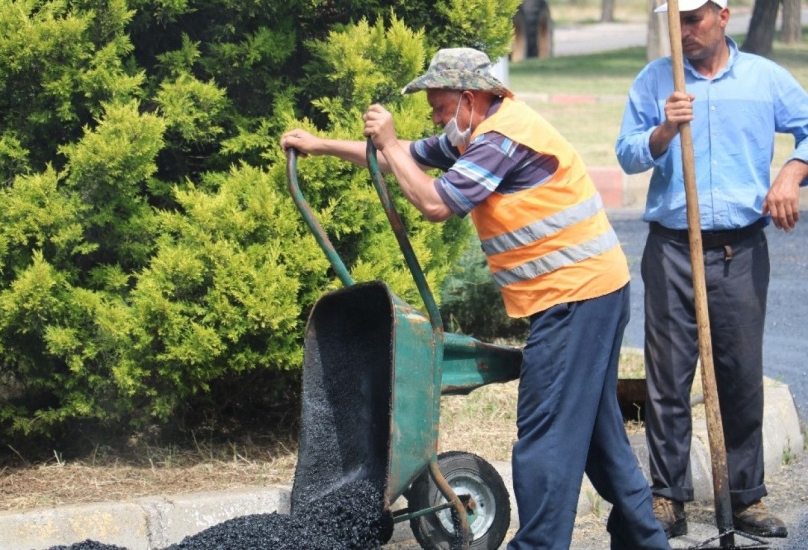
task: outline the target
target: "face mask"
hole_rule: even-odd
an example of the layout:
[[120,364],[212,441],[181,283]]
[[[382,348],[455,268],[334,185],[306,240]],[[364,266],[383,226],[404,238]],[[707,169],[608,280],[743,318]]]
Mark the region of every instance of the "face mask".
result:
[[[456,147],[464,147],[469,145],[471,134],[471,120],[469,123],[469,127],[463,132],[459,131],[456,120],[462,98],[462,95],[458,103],[455,116],[446,124],[444,131],[450,143]],[[473,105],[472,107],[472,119],[473,117]]]

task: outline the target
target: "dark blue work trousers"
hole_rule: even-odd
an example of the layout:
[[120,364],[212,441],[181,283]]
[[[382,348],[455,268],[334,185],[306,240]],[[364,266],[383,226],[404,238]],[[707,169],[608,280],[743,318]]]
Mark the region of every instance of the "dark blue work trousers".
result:
[[670,548],[663,531],[653,514],[651,492],[629,444],[616,395],[619,355],[624,330],[629,318],[629,290],[627,286],[600,298],[558,305],[532,316],[530,333],[525,346],[519,386],[517,418],[518,436],[512,455],[514,487],[521,527],[508,545],[508,550],[567,550],[570,546],[583,475],[587,475],[598,493],[613,506],[608,523],[612,549],[653,550]]
[[[744,507],[765,496],[762,428],[763,406],[763,380],[762,351],[770,262],[765,232],[761,230],[752,236],[728,246],[708,249],[704,253],[704,263],[708,313],[715,375],[727,456],[728,480],[733,507]],[[689,242],[650,232],[646,243],[641,266],[645,290],[645,352],[648,395],[645,418],[653,493],[684,502],[694,498],[690,461],[691,438],[692,434],[690,396],[699,354],[699,336],[696,318]]]

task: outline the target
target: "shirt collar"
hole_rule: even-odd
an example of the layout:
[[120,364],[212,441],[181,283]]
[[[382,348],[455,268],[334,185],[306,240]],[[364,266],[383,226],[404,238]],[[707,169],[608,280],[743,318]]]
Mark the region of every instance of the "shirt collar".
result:
[[494,99],[487,112],[486,117],[487,118],[491,116],[498,111],[504,99],[500,96]]

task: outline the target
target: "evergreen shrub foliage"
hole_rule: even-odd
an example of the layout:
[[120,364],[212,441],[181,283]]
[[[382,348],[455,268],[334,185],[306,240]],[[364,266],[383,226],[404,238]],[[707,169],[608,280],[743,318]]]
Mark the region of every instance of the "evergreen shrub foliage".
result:
[[515,319],[508,317],[500,292],[493,280],[478,238],[474,236],[471,240],[452,272],[443,280],[441,292],[442,299],[440,311],[448,330],[459,333],[468,334],[485,342],[504,343],[521,346],[530,329],[528,319]]
[[[307,314],[319,295],[340,285],[288,194],[285,157],[278,144],[281,132],[299,125],[319,135],[341,139],[362,139],[362,112],[378,100],[393,112],[400,137],[412,140],[434,132],[424,94],[400,96],[402,86],[420,73],[438,47],[469,45],[470,40],[496,58],[506,52],[515,2],[480,1],[494,15],[482,21],[477,10],[465,18],[430,2],[277,1],[17,0],[0,2],[0,346],[0,433],[10,436],[56,433],[75,420],[133,429],[172,421],[195,403],[212,403],[212,387],[239,387],[233,380],[265,378],[293,384],[302,362],[301,342]],[[383,279],[400,297],[420,307],[420,299],[366,171],[326,156],[299,160],[299,180],[305,196],[357,281]],[[469,226],[458,219],[441,225],[428,223],[402,198],[392,177],[388,182],[433,292],[437,290],[468,243]],[[460,34],[427,32],[437,21],[458,26]]]

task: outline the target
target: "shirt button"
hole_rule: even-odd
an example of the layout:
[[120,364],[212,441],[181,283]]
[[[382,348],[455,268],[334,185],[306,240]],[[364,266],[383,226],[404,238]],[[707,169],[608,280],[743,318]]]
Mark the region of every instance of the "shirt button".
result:
[[710,109],[713,111],[715,111],[716,107],[715,106],[711,106]]

